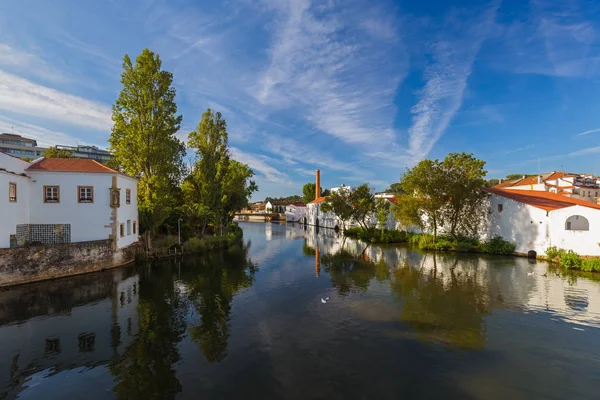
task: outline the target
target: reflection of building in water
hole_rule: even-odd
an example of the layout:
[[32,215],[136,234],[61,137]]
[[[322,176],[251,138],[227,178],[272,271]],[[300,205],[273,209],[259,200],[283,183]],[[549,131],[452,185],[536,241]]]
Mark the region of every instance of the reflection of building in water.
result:
[[84,366],[92,366],[107,362],[119,357],[138,332],[139,324],[137,310],[139,285],[137,275],[130,275],[132,270],[120,268],[109,272],[65,279],[38,285],[25,286],[3,292],[1,297],[9,303],[26,300],[17,313],[8,313],[3,310],[0,331],[0,381],[5,389],[11,387],[16,396],[26,377],[52,367],[56,371]]
[[317,247],[317,249],[315,249],[315,271],[316,277],[319,277],[320,273],[320,251]]

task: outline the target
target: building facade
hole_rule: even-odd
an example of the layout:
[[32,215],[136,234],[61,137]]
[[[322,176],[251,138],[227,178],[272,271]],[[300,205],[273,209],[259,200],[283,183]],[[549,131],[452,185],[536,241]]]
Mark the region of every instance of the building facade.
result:
[[36,140],[23,137],[19,135],[6,133],[0,133],[0,152],[11,155],[11,156],[23,159],[35,159],[42,156],[46,149],[38,146]]
[[64,150],[72,152],[72,156],[76,158],[88,158],[96,160],[102,163],[104,163],[112,159],[113,157],[109,151],[101,149],[96,146],[80,145],[75,146],[59,145],[55,145],[56,149],[60,150]]
[[3,222],[0,226],[0,248],[16,247],[28,244],[53,244],[113,239],[115,248],[120,249],[137,242],[139,238],[139,227],[137,207],[137,180],[113,170],[91,159],[48,159],[42,158],[30,163],[0,153],[0,214]]
[[500,183],[496,188],[511,190],[544,191],[596,203],[600,202],[600,181],[595,177],[591,175],[582,175],[565,172],[552,172],[540,175],[526,177],[513,181],[508,181]]
[[487,190],[491,193],[488,225],[484,232],[488,238],[499,236],[508,241],[516,243],[516,253],[527,254],[532,250],[538,255],[544,255],[547,248],[551,246],[574,251],[583,256],[600,256],[600,205],[587,201],[563,196],[558,194],[542,191],[520,191],[491,188]]

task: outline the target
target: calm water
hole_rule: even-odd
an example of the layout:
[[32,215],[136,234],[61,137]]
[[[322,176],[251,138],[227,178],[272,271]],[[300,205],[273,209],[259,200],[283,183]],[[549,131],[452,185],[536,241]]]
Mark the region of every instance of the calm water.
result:
[[246,247],[184,260],[162,262],[0,291],[0,398],[47,399],[257,398],[314,399],[478,398],[483,399],[600,399],[600,283],[593,275],[561,276],[543,264],[515,258],[425,254],[403,247],[376,247],[345,239],[332,231],[270,224],[244,223]]

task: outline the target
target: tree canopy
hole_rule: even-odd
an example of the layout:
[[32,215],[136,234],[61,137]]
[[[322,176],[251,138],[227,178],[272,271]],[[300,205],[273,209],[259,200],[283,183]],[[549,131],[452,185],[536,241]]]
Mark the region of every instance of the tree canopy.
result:
[[370,187],[365,183],[355,188],[343,187],[330,194],[327,200],[322,203],[321,209],[325,212],[333,212],[344,224],[349,221],[353,220],[357,223],[364,229],[368,228],[367,219],[375,209],[375,198],[371,191]]
[[[302,191],[304,198],[304,202],[307,204],[312,201],[315,200],[316,190],[316,184],[314,183],[309,182],[304,185]],[[331,192],[327,189],[323,189],[321,186],[321,195],[322,197],[329,196]]]
[[435,240],[439,228],[445,226],[451,235],[474,235],[480,221],[476,216],[481,214],[480,210],[486,195],[482,190],[486,183],[484,179],[486,172],[484,168],[485,162],[474,158],[472,154],[458,153],[450,153],[443,161],[435,160],[423,160],[414,167],[410,169],[402,176],[401,183],[404,194],[398,196],[398,205],[395,209],[396,218],[406,224],[413,224],[432,232]]
[[[175,135],[180,127],[182,116],[177,114],[177,106],[175,102],[176,91],[172,86],[173,77],[171,73],[161,69],[162,64],[159,55],[145,48],[133,63],[128,55],[124,56],[122,67],[121,82],[123,87],[112,109],[113,125],[109,142],[111,151],[114,155],[116,164],[121,166],[124,172],[139,179],[138,190],[138,206],[140,214],[140,229],[149,233],[155,232],[168,216],[172,201],[171,193],[180,180],[183,172],[183,156],[185,152],[185,146]],[[151,238],[147,234],[147,246]]]
[[60,149],[59,149],[55,146],[47,148],[44,152],[43,157],[48,158],[72,158],[74,153],[72,150]]

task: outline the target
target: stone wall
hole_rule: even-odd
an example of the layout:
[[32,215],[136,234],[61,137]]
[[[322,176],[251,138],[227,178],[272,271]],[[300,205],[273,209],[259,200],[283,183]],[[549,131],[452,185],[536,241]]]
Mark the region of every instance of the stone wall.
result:
[[0,287],[45,280],[97,271],[125,264],[134,260],[137,247],[133,245],[117,251],[113,250],[113,240],[105,240],[60,244],[54,245],[37,245],[6,249],[0,249]]

